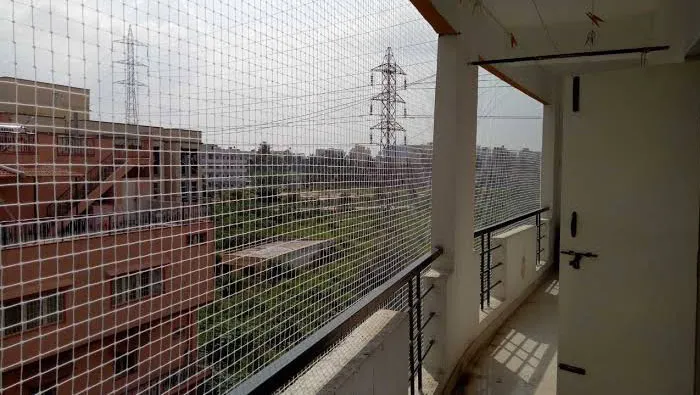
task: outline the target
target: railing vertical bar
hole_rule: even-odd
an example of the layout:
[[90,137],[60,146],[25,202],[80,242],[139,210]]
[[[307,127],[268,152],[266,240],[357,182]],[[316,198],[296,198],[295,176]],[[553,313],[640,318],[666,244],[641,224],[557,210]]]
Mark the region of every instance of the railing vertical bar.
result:
[[417,330],[417,337],[416,341],[417,349],[417,354],[419,358],[416,370],[418,379],[417,387],[419,392],[422,393],[423,389],[422,362],[422,315],[422,302],[420,297],[421,295],[421,276],[420,272],[417,272],[415,283],[416,285],[416,291],[415,293],[418,297],[416,301],[416,319],[415,319]]
[[540,249],[542,246],[542,240],[540,240],[542,220],[543,219],[539,217],[542,215],[538,213],[535,217],[535,223],[537,227],[537,253],[535,256],[535,266],[539,266],[542,255],[540,253]]
[[483,233],[480,237],[481,250],[480,253],[480,306],[483,311],[484,307],[484,275],[485,271],[484,262],[484,252],[485,248],[484,243],[484,237]]
[[413,286],[413,282],[412,277],[408,279],[408,302],[409,324],[409,343],[410,385],[410,394],[415,395],[415,391],[414,368],[415,364],[414,351],[414,326],[413,328],[414,320],[414,313],[413,309],[414,303]]
[[491,289],[491,232],[488,232],[486,236],[487,245],[486,268],[487,266],[486,282],[487,280],[486,294],[485,298],[487,307],[490,307]]

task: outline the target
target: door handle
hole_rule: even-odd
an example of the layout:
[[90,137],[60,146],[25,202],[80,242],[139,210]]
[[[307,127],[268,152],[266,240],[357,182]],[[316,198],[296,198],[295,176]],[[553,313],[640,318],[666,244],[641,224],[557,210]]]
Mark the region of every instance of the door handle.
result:
[[596,258],[599,256],[591,252],[579,252],[571,250],[565,250],[560,252],[563,254],[573,256],[569,263],[576,270],[580,269],[581,259],[585,257],[588,258]]

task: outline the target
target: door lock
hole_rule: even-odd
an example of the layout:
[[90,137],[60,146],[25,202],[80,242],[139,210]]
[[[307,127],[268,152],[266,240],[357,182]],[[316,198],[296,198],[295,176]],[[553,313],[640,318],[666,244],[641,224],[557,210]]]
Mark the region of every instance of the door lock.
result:
[[571,250],[560,251],[563,254],[573,256],[569,263],[576,270],[580,269],[581,259],[585,257],[588,258],[595,258],[599,255],[589,252],[578,252]]

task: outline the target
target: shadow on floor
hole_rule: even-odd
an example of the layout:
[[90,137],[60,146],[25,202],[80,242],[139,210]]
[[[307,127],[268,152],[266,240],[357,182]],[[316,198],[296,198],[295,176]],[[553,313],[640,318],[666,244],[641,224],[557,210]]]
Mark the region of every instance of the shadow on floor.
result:
[[550,278],[528,298],[504,324],[497,332],[487,348],[483,350],[476,361],[462,378],[453,393],[459,395],[556,395],[557,345],[557,303],[559,287],[557,277]]

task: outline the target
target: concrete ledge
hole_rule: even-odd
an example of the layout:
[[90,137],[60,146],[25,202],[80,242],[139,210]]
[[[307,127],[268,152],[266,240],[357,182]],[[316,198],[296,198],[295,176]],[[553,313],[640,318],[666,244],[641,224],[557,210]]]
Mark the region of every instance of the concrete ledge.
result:
[[518,297],[501,304],[498,308],[489,313],[488,318],[480,323],[478,333],[474,339],[469,345],[460,358],[457,364],[444,384],[439,386],[436,392],[444,394],[450,394],[456,386],[460,377],[465,373],[472,362],[489,343],[498,330],[505,322],[521,305],[550,275],[556,271],[555,265],[550,264],[537,273],[537,278],[529,285],[525,289]]
[[405,395],[407,390],[409,365],[408,356],[408,320],[405,312],[382,309],[376,312],[354,330],[327,354],[316,362],[289,387],[282,393],[287,394],[396,394]]

